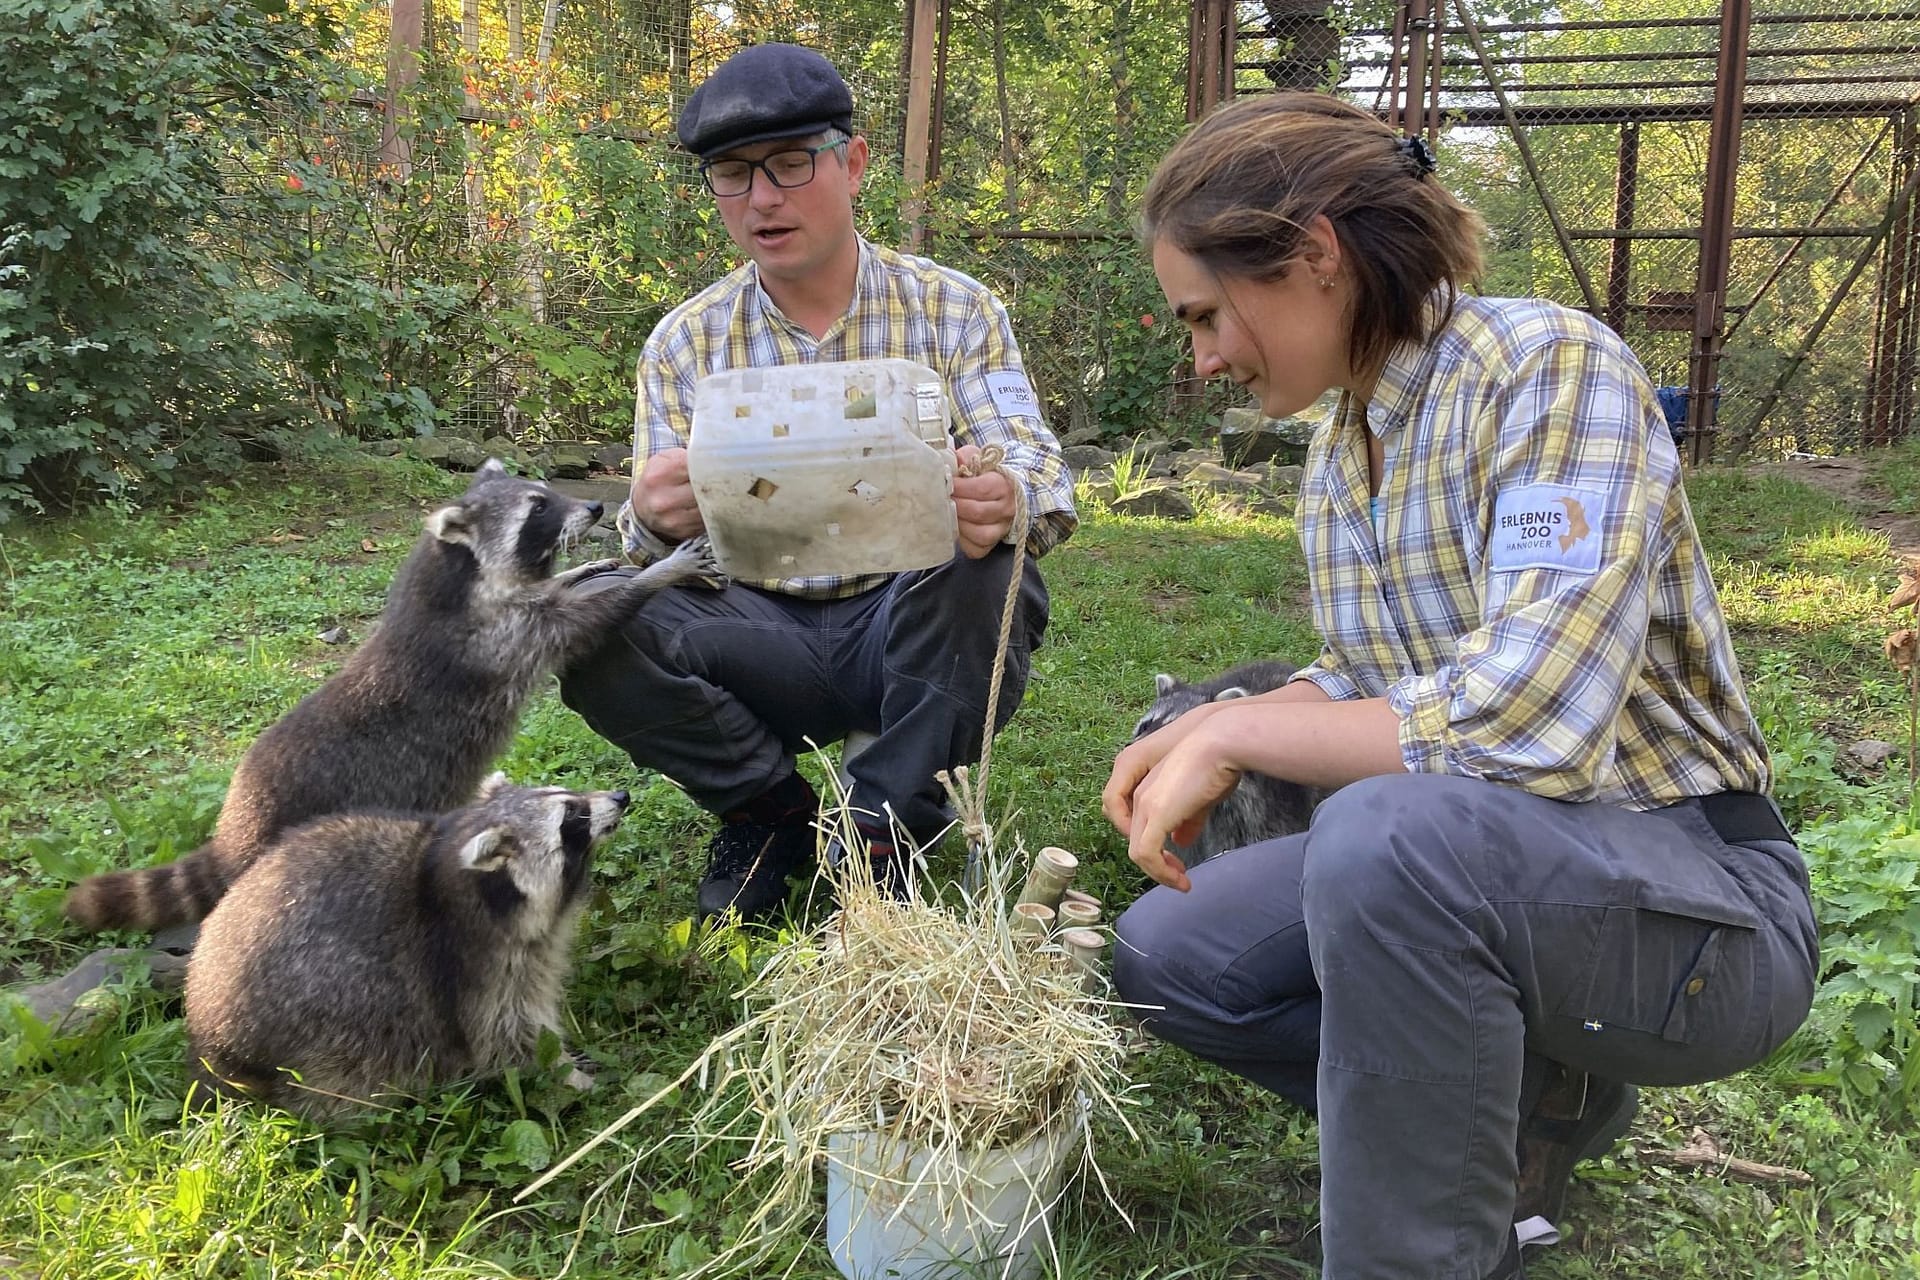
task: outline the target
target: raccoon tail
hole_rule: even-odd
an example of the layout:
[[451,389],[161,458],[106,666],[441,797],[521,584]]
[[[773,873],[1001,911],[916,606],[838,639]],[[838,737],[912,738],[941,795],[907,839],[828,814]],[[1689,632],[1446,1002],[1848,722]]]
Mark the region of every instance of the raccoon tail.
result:
[[70,892],[65,907],[68,918],[93,931],[117,928],[156,930],[173,925],[197,921],[209,914],[230,883],[215,843],[211,842],[171,863],[147,869],[106,873],[85,879]]

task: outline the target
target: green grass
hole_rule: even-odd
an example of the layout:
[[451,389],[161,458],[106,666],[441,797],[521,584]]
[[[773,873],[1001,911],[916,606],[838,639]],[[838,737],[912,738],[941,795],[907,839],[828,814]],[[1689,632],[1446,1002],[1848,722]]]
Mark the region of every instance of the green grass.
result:
[[[547,695],[532,708],[503,767],[518,780],[631,785],[635,809],[599,864],[570,999],[570,1039],[599,1062],[599,1087],[581,1098],[540,1073],[455,1091],[332,1133],[247,1107],[186,1115],[179,1008],[136,981],[115,994],[115,1015],[93,1034],[49,1042],[17,1028],[0,1036],[0,1273],[64,1277],[297,1277],[674,1276],[709,1254],[750,1207],[728,1202],[731,1176],[718,1153],[689,1162],[670,1136],[687,1103],[674,1099],[518,1208],[511,1194],[684,1067],[737,1014],[732,994],[762,943],[701,955],[686,944],[707,821],[668,783],[636,777],[627,761]],[[457,479],[394,464],[265,469],[182,510],[10,527],[0,539],[0,962],[8,981],[57,972],[96,943],[60,922],[59,897],[78,875],[174,855],[205,835],[238,752],[344,656],[316,638],[336,624],[361,639],[424,509],[458,489]],[[1583,1172],[1570,1200],[1576,1238],[1528,1268],[1535,1277],[1867,1277],[1920,1276],[1920,1165],[1894,1061],[1842,1079],[1818,1071],[1834,1042],[1869,1024],[1838,1000],[1788,1054],[1732,1082],[1650,1093],[1630,1146]],[[1207,511],[1191,525],[1121,520],[1093,510],[1075,538],[1045,562],[1054,613],[1025,707],[995,748],[992,795],[1031,846],[1056,842],[1084,854],[1088,888],[1118,906],[1142,888],[1096,801],[1114,752],[1150,699],[1157,670],[1197,678],[1258,653],[1303,660],[1315,651],[1295,533],[1288,521]],[[1836,773],[1836,746],[1870,734],[1904,745],[1905,703],[1879,651],[1893,569],[1884,544],[1828,498],[1786,482],[1709,472],[1689,483],[1744,661],[1785,772],[1782,791],[1798,818],[1901,823],[1906,762],[1896,757],[1893,782]],[[1310,1276],[1316,1207],[1314,1125],[1247,1084],[1161,1046],[1134,1063],[1148,1096],[1138,1144],[1115,1130],[1095,1133],[1111,1189],[1131,1227],[1096,1190],[1079,1192],[1056,1221],[1065,1277]],[[1808,1170],[1812,1188],[1753,1187],[1659,1165],[1645,1153],[1682,1144],[1697,1124],[1744,1157]],[[797,1239],[762,1272],[823,1280],[836,1274],[819,1239]]]

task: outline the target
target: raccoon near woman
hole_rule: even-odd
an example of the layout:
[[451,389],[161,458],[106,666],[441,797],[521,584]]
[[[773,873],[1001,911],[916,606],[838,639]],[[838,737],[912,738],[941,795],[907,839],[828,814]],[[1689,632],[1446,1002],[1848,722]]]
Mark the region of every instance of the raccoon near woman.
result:
[[[1190,868],[1222,852],[1308,829],[1314,808],[1325,794],[1314,788],[1255,772],[1246,772],[1233,790],[1209,812],[1202,830],[1191,844],[1174,846],[1185,865]],[[1188,711],[1210,703],[1223,702],[1267,692],[1287,684],[1297,669],[1291,664],[1276,660],[1258,660],[1239,665],[1210,679],[1189,683],[1167,673],[1156,674],[1156,697],[1146,714],[1137,722],[1132,735],[1136,740],[1170,724]]]
[[576,923],[587,889],[591,850],[615,830],[628,804],[628,793],[518,787],[498,773],[485,782],[475,803],[442,815],[346,813],[300,825],[276,842],[213,908],[189,961],[185,1000],[191,1077],[214,1092],[256,1098],[316,1120],[377,1104],[382,1093],[408,1093],[533,1062],[542,1032],[559,1032],[561,1000]]
[[[77,885],[66,903],[68,917],[93,930],[123,927],[153,930],[203,919],[232,884],[277,837],[302,821],[349,810],[444,811],[465,803],[512,735],[523,707],[541,680],[595,644],[660,588],[718,573],[707,541],[696,538],[646,570],[620,570],[617,561],[600,560],[554,575],[555,559],[600,519],[603,504],[572,498],[540,482],[513,476],[496,460],[486,462],[457,502],[434,511],[392,584],[377,629],[340,670],[255,740],[236,768],[211,840],[170,865],[94,876]],[[612,571],[626,574],[618,588],[588,594],[566,589],[583,578]]]

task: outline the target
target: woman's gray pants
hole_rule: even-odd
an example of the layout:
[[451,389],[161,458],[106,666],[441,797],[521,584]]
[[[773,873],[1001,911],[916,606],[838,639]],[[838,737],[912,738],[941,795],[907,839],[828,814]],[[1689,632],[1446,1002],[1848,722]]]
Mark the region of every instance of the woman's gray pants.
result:
[[1812,1002],[1818,946],[1804,863],[1781,826],[1767,839],[1733,830],[1712,798],[1641,814],[1609,805],[1561,803],[1490,783],[1438,775],[1398,775],[1355,782],[1323,801],[1309,831],[1224,854],[1192,869],[1190,893],[1154,887],[1116,922],[1115,986],[1155,1034],[1319,1112],[1324,1276],[1329,1280],[1482,1280],[1500,1259],[1511,1231],[1523,1059],[1537,1055],[1615,1081],[1660,1085],[1717,1079],[1759,1062],[1800,1026]]

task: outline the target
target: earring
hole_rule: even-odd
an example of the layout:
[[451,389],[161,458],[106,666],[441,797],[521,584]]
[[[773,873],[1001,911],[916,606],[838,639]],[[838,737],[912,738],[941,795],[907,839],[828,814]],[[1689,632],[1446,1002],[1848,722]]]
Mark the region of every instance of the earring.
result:
[[1319,284],[1323,291],[1330,291],[1334,286],[1335,282],[1333,278],[1329,276],[1324,276],[1319,279]]

